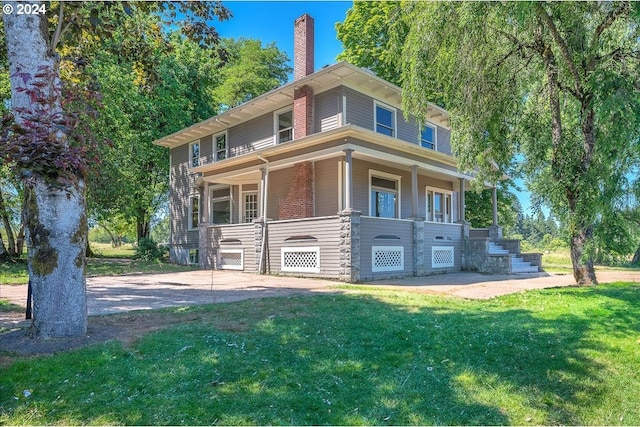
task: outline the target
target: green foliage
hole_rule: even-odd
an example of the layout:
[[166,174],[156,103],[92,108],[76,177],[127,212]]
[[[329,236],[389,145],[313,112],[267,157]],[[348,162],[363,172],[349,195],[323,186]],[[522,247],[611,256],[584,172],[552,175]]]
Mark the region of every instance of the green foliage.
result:
[[[640,162],[640,76],[639,69],[640,31],[638,5],[626,3],[566,2],[558,3],[402,2],[401,23],[394,22],[385,28],[376,17],[376,4],[358,5],[342,27],[341,40],[346,41],[344,57],[364,56],[361,65],[372,62],[383,69],[393,59],[404,90],[404,110],[420,118],[426,116],[429,101],[441,101],[451,113],[453,151],[463,170],[476,171],[479,182],[497,182],[506,171],[510,176],[524,175],[528,187],[566,225],[574,259],[576,280],[582,283],[592,281],[593,234],[607,229],[596,225],[599,217],[605,224],[621,220],[611,215],[620,208],[616,203],[626,190],[621,184]],[[351,42],[356,35],[376,46],[374,58],[358,51]]]
[[[471,226],[475,228],[486,228],[492,224],[493,212],[493,193],[492,189],[485,189],[479,192],[474,190],[466,192],[465,197],[465,219],[470,222]],[[515,195],[508,190],[506,182],[499,186],[497,194],[499,223],[504,229],[505,234],[509,234],[515,228],[518,217],[522,215],[520,203]]]
[[[352,8],[347,11],[345,21],[336,23],[337,38],[342,42],[344,50],[338,56],[337,60],[344,60],[360,67],[371,69],[376,75],[393,83],[400,85],[400,69],[395,59],[391,48],[395,41],[392,37],[403,39],[406,35],[407,28],[401,17],[400,2],[385,1],[371,2],[362,1],[353,3]],[[398,34],[391,33],[392,26]]]
[[135,249],[135,258],[140,259],[146,261],[153,261],[162,259],[167,253],[167,248],[158,244],[158,243],[153,240],[149,238],[140,238]]
[[519,293],[486,301],[470,301],[410,293],[365,290],[347,286],[350,294],[270,299],[167,310],[125,316],[149,323],[158,318],[177,325],[151,334],[125,347],[115,342],[53,356],[20,359],[3,369],[0,395],[5,396],[0,409],[0,423],[8,425],[30,424],[235,425],[639,425],[640,409],[637,399],[629,398],[640,393],[637,368],[637,336],[640,314],[640,294],[635,283],[618,283],[595,288],[567,288]]
[[222,42],[227,54],[227,62],[220,72],[220,84],[214,89],[213,94],[218,103],[225,109],[232,108],[255,97],[278,87],[285,83],[291,69],[287,64],[288,59],[285,53],[281,51],[272,43],[263,47],[259,40],[241,38],[237,40],[227,39]]

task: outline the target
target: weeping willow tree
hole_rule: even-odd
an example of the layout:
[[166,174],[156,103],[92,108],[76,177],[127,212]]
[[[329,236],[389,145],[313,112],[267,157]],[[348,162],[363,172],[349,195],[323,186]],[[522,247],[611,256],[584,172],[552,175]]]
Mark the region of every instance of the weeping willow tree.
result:
[[595,227],[616,211],[615,203],[637,177],[633,172],[640,162],[640,3],[620,2],[433,2],[407,2],[396,5],[386,47],[401,73],[405,109],[418,117],[426,117],[429,99],[443,100],[451,114],[452,142],[462,169],[478,171],[478,180],[497,182],[504,170],[521,169],[531,190],[544,201],[568,227],[574,276],[577,284],[596,284],[593,257]]

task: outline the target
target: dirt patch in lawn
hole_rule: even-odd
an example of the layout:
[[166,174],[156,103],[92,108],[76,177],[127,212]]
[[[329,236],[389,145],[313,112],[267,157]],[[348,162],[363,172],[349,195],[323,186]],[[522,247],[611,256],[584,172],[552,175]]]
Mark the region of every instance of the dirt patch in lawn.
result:
[[[12,319],[16,321],[14,330],[0,330],[0,367],[6,367],[16,361],[33,356],[54,354],[117,340],[127,348],[146,335],[172,326],[189,323],[201,323],[220,331],[239,332],[249,331],[255,324],[276,314],[273,310],[273,304],[256,298],[251,303],[251,309],[245,310],[240,318],[235,310],[222,310],[208,309],[192,311],[188,310],[149,310],[106,315],[88,316],[88,331],[85,337],[61,339],[32,339],[27,334],[30,321],[24,321],[24,312],[20,311],[0,312],[0,316],[5,325]],[[304,313],[300,307],[305,303],[295,298],[281,298],[277,306],[277,316],[282,317],[305,317]]]
[[[146,311],[140,312],[98,316],[89,316],[88,321],[87,335],[79,338],[51,339],[40,340],[30,338],[27,333],[28,329],[28,322],[21,322],[20,327],[0,334],[0,366],[7,366],[17,360],[29,356],[58,353],[114,340],[120,341],[126,347],[149,333],[167,328],[174,325],[192,322],[206,322],[214,325],[217,329],[241,332],[248,329],[248,322],[221,319],[213,312],[186,313],[163,311]],[[5,313],[1,316],[5,319],[15,318],[19,320],[24,318],[24,313]]]

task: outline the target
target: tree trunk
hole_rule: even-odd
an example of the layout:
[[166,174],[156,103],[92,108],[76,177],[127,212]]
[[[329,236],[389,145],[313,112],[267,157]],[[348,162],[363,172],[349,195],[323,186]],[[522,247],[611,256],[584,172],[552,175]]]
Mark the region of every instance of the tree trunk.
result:
[[2,236],[0,233],[0,261],[3,261],[9,258],[9,254],[7,251],[2,238]]
[[640,265],[640,245],[639,245],[631,261],[631,264],[636,265]]
[[9,256],[13,257],[17,256],[15,239],[13,231],[11,225],[10,220],[5,204],[3,195],[0,189],[0,214],[2,217],[3,226],[5,230],[7,236],[8,252]]
[[76,183],[65,188],[54,187],[40,179],[36,179],[34,184],[25,186],[26,200],[26,236],[28,244],[28,268],[33,294],[33,321],[29,332],[32,337],[44,338],[82,336],[86,334],[87,320],[87,309],[84,270],[86,260],[85,255],[88,235],[84,196],[84,183],[80,180]]
[[23,251],[24,247],[24,222],[22,222],[16,239],[16,248],[17,256],[18,258],[22,256]]
[[95,257],[95,254],[90,246],[90,242],[87,240],[85,255],[86,258],[91,258]]
[[150,223],[147,212],[143,211],[138,213],[136,220],[137,230],[137,241],[143,238],[149,238],[150,234]]
[[578,285],[596,285],[597,283],[593,261],[590,257],[585,263],[582,260],[585,244],[590,237],[591,229],[589,226],[586,230],[579,230],[571,236],[570,247],[570,252],[575,280]]
[[[86,214],[84,181],[76,176],[65,176],[65,184],[51,175],[56,170],[52,167],[45,176],[39,175],[39,171],[23,168],[21,177],[25,185],[24,220],[28,245],[28,269],[33,291],[33,317],[29,335],[38,338],[85,336],[87,324],[87,309],[84,271],[85,263],[85,251],[88,232]],[[59,90],[59,64],[48,43],[47,16],[41,15],[17,14],[17,2],[3,2],[13,7],[14,13],[3,13],[12,97],[12,108],[16,122],[28,134],[33,125],[28,118],[36,116],[42,111],[51,116],[61,113],[61,96]],[[60,127],[52,126],[45,134],[31,130],[33,138],[37,138],[43,156],[51,155],[53,144],[65,144],[65,138]],[[38,87],[48,91],[46,104],[30,98]]]
[[120,246],[118,239],[118,236],[116,236],[103,224],[99,223],[99,226],[103,228],[108,234],[110,238],[112,246],[113,247],[115,248]]
[[[576,283],[580,285],[597,284],[592,258],[583,263],[582,258],[586,241],[591,237],[591,225],[584,226],[586,218],[578,211],[579,195],[579,184],[573,180],[568,180],[565,169],[566,165],[562,158],[563,128],[560,101],[560,88],[558,80],[559,69],[553,51],[550,46],[545,46],[541,38],[538,38],[539,49],[544,61],[547,80],[547,87],[551,117],[552,142],[553,148],[551,163],[551,168],[554,179],[563,187],[569,207],[569,220],[578,224],[571,236],[570,247],[573,270]],[[589,136],[585,135],[585,156],[592,156],[592,149],[594,141],[593,134]],[[585,123],[589,118],[593,121],[593,114],[586,117],[583,126],[583,133],[590,129],[593,133],[593,123]],[[584,155],[582,159],[582,173],[586,175],[591,157],[586,161]],[[587,151],[588,146],[591,150]]]

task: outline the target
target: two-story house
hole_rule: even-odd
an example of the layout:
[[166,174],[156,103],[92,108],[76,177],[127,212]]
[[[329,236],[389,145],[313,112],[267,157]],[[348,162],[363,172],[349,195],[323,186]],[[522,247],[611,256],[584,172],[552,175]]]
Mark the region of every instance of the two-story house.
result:
[[[406,119],[401,108],[401,89],[365,70],[342,61],[314,72],[313,19],[305,14],[294,22],[294,81],[239,106],[154,142],[170,149],[170,207],[171,223],[170,256],[173,263],[197,263],[203,268],[228,269],[333,278],[353,282],[384,277],[458,271],[464,268],[488,270],[483,260],[475,261],[468,251],[489,253],[488,233],[474,235],[465,222],[464,193],[471,176],[459,172],[451,151],[448,112],[432,104],[424,127],[419,128],[414,119]],[[512,259],[501,255],[500,260],[511,268]]]

